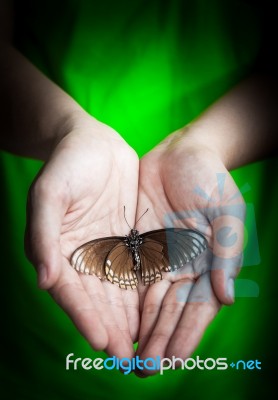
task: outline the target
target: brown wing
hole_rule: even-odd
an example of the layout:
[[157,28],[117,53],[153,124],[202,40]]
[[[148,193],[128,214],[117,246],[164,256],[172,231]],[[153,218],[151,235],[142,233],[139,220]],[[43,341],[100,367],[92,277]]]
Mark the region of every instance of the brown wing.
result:
[[114,247],[109,253],[106,259],[105,266],[105,273],[108,280],[112,283],[118,286],[123,289],[136,289],[138,283],[138,279],[134,270],[132,254],[126,244],[121,242]]
[[[147,232],[141,235],[143,239],[143,244],[150,240],[158,242],[162,247],[161,253],[167,261],[167,267],[163,271],[174,271],[182,267],[187,263],[192,261],[200,255],[208,246],[206,238],[200,233],[194,230],[178,228],[166,228],[168,229],[163,229]],[[162,257],[157,252],[158,257]]]
[[167,259],[164,255],[163,250],[164,246],[157,241],[147,238],[145,238],[139,250],[140,257],[141,263],[141,271],[142,283],[145,285],[150,285],[161,280],[162,278],[162,271],[169,271],[171,270]]
[[71,257],[70,261],[73,268],[82,273],[95,275],[101,279],[106,279],[105,270],[105,261],[109,253],[113,248],[125,239],[122,237],[108,237],[104,238],[96,239],[84,244],[74,251]]

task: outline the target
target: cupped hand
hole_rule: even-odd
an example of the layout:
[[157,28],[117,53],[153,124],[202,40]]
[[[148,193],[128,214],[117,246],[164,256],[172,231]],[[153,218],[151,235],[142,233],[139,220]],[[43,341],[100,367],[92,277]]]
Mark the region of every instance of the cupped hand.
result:
[[108,354],[120,357],[133,357],[133,343],[137,338],[139,326],[139,304],[137,291],[125,291],[107,281],[100,281],[97,277],[79,274],[70,265],[69,260],[73,251],[82,244],[92,239],[114,235],[123,235],[127,233],[127,227],[123,217],[123,206],[127,204],[127,217],[131,225],[134,221],[137,199],[139,162],[136,154],[114,130],[95,120],[86,117],[78,122],[74,128],[59,143],[46,163],[30,189],[27,210],[28,219],[25,239],[27,255],[38,271],[38,282],[40,287],[48,290],[55,300],[71,318],[81,333],[95,349],[105,350]]
[[[157,356],[170,358],[174,356],[184,359],[190,356],[198,344],[207,326],[217,313],[222,304],[231,304],[234,300],[234,280],[240,269],[243,240],[243,228],[245,209],[241,194],[218,154],[208,146],[196,141],[182,131],[177,131],[144,157],[140,163],[140,174],[138,208],[138,216],[148,207],[149,211],[140,222],[139,228],[140,232],[167,227],[177,227],[194,229],[202,233],[208,240],[209,248],[193,262],[174,272],[164,273],[164,279],[148,287],[140,287],[141,320],[137,353],[143,359]],[[154,371],[145,370],[144,375],[153,374]],[[138,376],[143,373],[138,370]]]

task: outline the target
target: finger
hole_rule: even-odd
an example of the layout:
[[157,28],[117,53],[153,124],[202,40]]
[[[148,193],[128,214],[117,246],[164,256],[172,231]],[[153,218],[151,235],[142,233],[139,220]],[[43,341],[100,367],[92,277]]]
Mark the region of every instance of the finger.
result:
[[139,304],[139,299],[137,291],[126,290],[122,290],[122,298],[124,306],[130,334],[132,342],[135,343],[138,339],[138,335],[140,323]]
[[61,272],[62,260],[62,255],[60,249],[60,242],[61,222],[66,210],[62,198],[58,191],[54,192],[49,184],[45,180],[39,179],[34,185],[29,193],[27,207],[27,223],[25,237],[25,247],[27,256],[34,265],[38,273],[38,284],[43,289],[49,289],[57,280]]
[[[110,301],[104,288],[104,283],[99,280],[98,278],[90,276],[82,275],[80,277],[86,290],[95,306],[106,329],[108,340],[107,346],[105,349],[110,356],[114,355],[120,358],[133,356],[132,340],[127,336],[128,326],[126,321],[117,321],[113,312]],[[113,286],[110,282],[110,286],[113,287]]]
[[141,317],[137,354],[141,355],[144,350],[144,348],[150,337],[156,324],[165,295],[170,287],[171,283],[164,279],[154,284],[149,287],[145,295],[142,314]]
[[63,267],[59,278],[51,288],[49,291],[53,298],[70,317],[80,332],[95,350],[102,350],[106,348],[108,344],[108,336],[98,311],[83,287],[82,283],[78,276],[77,272],[70,268],[67,261],[64,261]]
[[220,309],[220,305],[211,287],[209,272],[200,277],[193,287],[189,295],[187,303],[184,309],[183,313],[166,350],[165,357],[170,358],[173,356],[184,359],[190,356],[199,343],[208,325]]
[[[194,281],[189,279],[184,279],[172,285],[169,289],[164,298],[158,319],[150,337],[141,355],[142,360],[149,357],[154,358],[158,356],[164,359],[166,349],[171,338],[179,321],[191,290],[194,284]],[[147,371],[150,373],[155,373],[155,371]]]
[[244,236],[244,215],[245,209],[243,203],[238,206],[233,206],[232,211],[224,208],[220,211],[220,215],[215,217],[211,223],[213,230],[213,254],[211,275],[212,285],[214,291],[220,302],[224,304],[230,304],[234,302],[234,280],[239,272],[242,262],[242,256]]
[[[121,334],[116,336],[112,328],[109,342],[111,345],[107,351],[111,354],[121,354],[121,357],[133,357],[134,353],[133,346],[133,341],[132,341],[128,322],[124,304],[122,296],[122,292],[126,292],[118,287],[119,286],[114,285],[109,282],[103,282],[103,288],[107,298],[109,308],[110,308],[111,317],[114,319],[116,328]],[[109,323],[111,324],[111,318]]]
[[125,311],[121,290],[118,286],[114,285],[109,282],[103,282],[102,286],[103,286],[104,293],[106,297],[111,316],[119,328],[122,334],[131,342],[130,332],[129,331],[129,327]]

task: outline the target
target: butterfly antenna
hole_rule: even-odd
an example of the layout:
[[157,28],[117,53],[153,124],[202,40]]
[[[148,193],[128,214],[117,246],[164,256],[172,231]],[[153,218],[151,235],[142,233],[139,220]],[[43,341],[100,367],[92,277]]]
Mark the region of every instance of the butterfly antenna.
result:
[[125,205],[124,207],[124,218],[127,224],[131,231],[131,229],[132,229],[129,224],[126,218],[125,211]]
[[146,209],[146,210],[140,217],[136,222],[134,228],[135,228],[137,224],[146,213],[148,212],[149,208]]

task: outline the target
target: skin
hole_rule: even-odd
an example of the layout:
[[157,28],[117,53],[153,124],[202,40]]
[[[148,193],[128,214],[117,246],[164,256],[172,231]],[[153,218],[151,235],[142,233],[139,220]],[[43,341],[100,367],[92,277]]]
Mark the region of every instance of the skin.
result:
[[[26,248],[28,257],[38,270],[39,286],[43,289],[47,289],[57,303],[66,311],[82,334],[95,349],[104,349],[108,354],[123,357],[131,357],[133,353],[132,343],[136,340],[139,323],[138,302],[138,295],[136,291],[124,291],[108,282],[101,282],[97,277],[79,274],[70,266],[69,259],[74,250],[89,239],[126,233],[126,225],[122,215],[122,204],[131,204],[128,211],[131,222],[135,214],[137,191],[138,157],[117,135],[111,134],[106,126],[99,126],[96,137],[94,136],[94,124],[89,132],[89,127],[72,132],[61,140],[30,190],[28,205],[28,221],[26,229]],[[127,190],[121,185],[122,181],[132,190]],[[99,139],[99,132],[103,130],[103,139]]]
[[[242,82],[213,105],[191,124],[171,134],[140,161],[140,172],[138,210],[150,209],[139,226],[139,230],[144,231],[165,227],[165,216],[182,211],[192,218],[176,219],[173,226],[196,229],[206,236],[211,252],[200,257],[195,266],[188,266],[172,274],[165,274],[163,281],[140,291],[141,307],[142,312],[137,353],[142,358],[161,356],[170,358],[173,356],[185,359],[194,351],[202,337],[207,326],[220,310],[222,304],[231,305],[234,301],[234,280],[239,272],[242,260],[245,207],[244,201],[228,170],[262,158],[268,155],[277,153],[277,141],[275,137],[276,115],[275,111],[276,103],[274,93],[278,85],[274,80],[270,86],[270,79],[256,76]],[[225,246],[223,240],[231,238],[235,234],[237,239],[233,245]],[[156,373],[153,371],[137,371],[138,376],[146,376]],[[223,182],[223,193],[221,186],[217,177]]]
[[[70,317],[76,326],[93,348],[121,357],[134,356],[133,344],[139,336],[138,354],[143,358],[156,355],[187,357],[196,348],[207,326],[223,304],[230,304],[234,301],[233,280],[239,271],[243,232],[244,202],[240,195],[230,200],[239,191],[227,170],[269,155],[274,149],[274,136],[273,127],[277,125],[274,95],[277,91],[276,84],[268,78],[254,77],[244,82],[217,102],[192,124],[172,134],[139,162],[137,155],[114,130],[90,116],[70,97],[42,74],[11,46],[11,25],[1,23],[3,39],[0,43],[3,60],[0,64],[1,90],[1,119],[3,130],[0,143],[2,149],[20,155],[44,160],[45,164],[30,189],[28,199],[26,237],[26,254],[38,272],[38,285],[47,291]],[[127,219],[131,226],[147,207],[151,209],[137,225],[140,232],[164,227],[164,217],[168,212],[186,211],[198,216],[198,228],[208,239],[210,250],[197,263],[175,273],[165,275],[165,279],[148,288],[139,285],[138,291],[126,291],[92,276],[80,275],[69,266],[69,257],[76,248],[88,240],[111,235],[124,235],[128,232],[123,216],[123,205],[127,205]],[[228,238],[236,233],[237,240],[234,246],[222,246],[219,233],[229,226]],[[192,218],[178,221],[178,226],[196,229],[196,220]],[[223,196],[219,196],[216,174],[226,177]],[[230,205],[239,207],[241,211],[237,218],[231,218],[225,210]],[[11,14],[6,4],[1,14],[6,22]],[[196,186],[204,190],[208,198],[196,194]],[[143,377],[151,372],[143,370]],[[177,298],[177,289],[183,299]]]
[[[165,273],[162,281],[142,290],[141,295],[142,313],[137,354],[142,358],[161,356],[161,358],[175,356],[185,359],[195,350],[207,326],[219,311],[221,303],[230,304],[234,301],[233,285],[228,284],[229,278],[235,278],[240,268],[243,235],[244,203],[240,193],[233,202],[228,200],[239,191],[230,175],[217,155],[209,149],[186,144],[184,137],[180,143],[175,143],[181,132],[178,132],[144,157],[140,165],[139,210],[149,205],[150,209],[141,225],[144,230],[158,229],[164,227],[165,216],[180,211],[186,212],[190,218],[175,219],[174,226],[197,230],[204,234],[208,241],[210,249],[200,256],[196,261],[173,273]],[[215,238],[220,229],[227,226],[231,228],[230,234],[237,233],[237,243],[231,247],[223,247]],[[225,178],[225,186],[223,198],[219,196],[216,177],[220,172]],[[240,217],[232,219],[225,211],[226,205],[240,207]],[[197,185],[204,189],[210,199],[200,196],[195,190]],[[221,266],[216,256],[212,257],[211,253],[221,255]],[[145,374],[152,374],[155,372],[146,370]],[[234,258],[232,266],[228,261]],[[138,370],[138,376],[143,374]],[[213,207],[217,211],[210,211]]]

